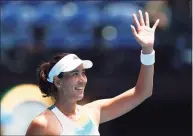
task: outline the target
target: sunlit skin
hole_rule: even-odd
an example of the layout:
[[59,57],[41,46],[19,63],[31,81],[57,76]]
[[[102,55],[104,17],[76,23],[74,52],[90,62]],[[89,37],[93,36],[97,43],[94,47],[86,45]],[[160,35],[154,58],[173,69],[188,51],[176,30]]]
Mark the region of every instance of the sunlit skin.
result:
[[[127,90],[123,93],[119,95],[112,98],[97,100],[92,102],[85,105],[79,106],[81,107],[80,112],[90,115],[91,119],[97,127],[102,123],[112,120],[130,111],[140,104],[152,95],[154,70],[154,65],[150,65],[148,66],[141,64],[141,67],[136,85],[132,88]],[[87,79],[82,65],[81,65],[75,69],[75,72],[64,73],[64,77],[60,79],[57,77],[54,78],[54,83],[58,90],[57,100],[55,105],[70,119],[75,122],[76,113],[77,101],[81,100],[84,96],[84,89],[87,83]],[[159,18],[152,27],[150,27],[149,16],[147,12],[145,12],[145,18],[139,9],[138,18],[137,18],[136,14],[133,14],[133,20],[135,24],[136,28],[133,26],[131,26],[131,30],[136,40],[140,44],[142,48],[142,52],[145,54],[149,54],[153,51],[154,47],[155,31],[159,23]],[[60,123],[51,111],[47,110],[46,111],[33,120],[28,130],[26,135],[32,135],[36,134],[41,135],[60,135],[62,132],[62,128]],[[41,116],[44,116],[45,122],[41,122],[42,120]]]

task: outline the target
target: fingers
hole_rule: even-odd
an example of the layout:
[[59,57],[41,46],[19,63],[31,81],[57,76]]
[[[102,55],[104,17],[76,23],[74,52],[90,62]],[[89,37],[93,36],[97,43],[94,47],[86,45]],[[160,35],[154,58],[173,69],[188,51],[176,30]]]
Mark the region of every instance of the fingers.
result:
[[138,35],[134,26],[132,24],[131,26],[132,32],[135,37],[136,38],[137,38],[137,34]]
[[[138,31],[140,30],[142,26],[145,26],[150,27],[149,16],[148,12],[145,12],[145,23],[144,20],[143,15],[141,10],[139,10],[139,22],[135,13],[133,15],[134,22],[136,26]],[[159,19],[157,20],[156,21],[152,28],[154,31],[156,29],[159,23]],[[137,33],[134,27],[131,26],[132,30],[132,32],[136,32]]]
[[137,28],[138,31],[140,27],[140,24],[137,18],[136,14],[133,14],[133,16],[134,22]]
[[145,20],[146,26],[150,27],[148,26],[150,26],[149,21],[149,15],[146,11],[145,14]]
[[145,25],[142,12],[143,11],[139,10],[139,18],[141,26],[144,26]]
[[159,23],[159,19],[158,18],[152,28],[154,30],[155,30]]

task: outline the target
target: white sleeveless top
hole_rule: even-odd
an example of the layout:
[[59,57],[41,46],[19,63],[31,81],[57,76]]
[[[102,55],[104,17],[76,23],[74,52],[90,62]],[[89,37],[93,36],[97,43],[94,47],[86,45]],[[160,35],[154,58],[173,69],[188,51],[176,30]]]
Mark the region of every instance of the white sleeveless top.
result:
[[93,123],[89,117],[88,115],[88,119],[84,120],[86,119],[81,120],[81,125],[77,125],[71,120],[66,116],[54,105],[47,109],[50,109],[55,115],[60,122],[62,126],[63,130],[63,132],[59,135],[91,135],[100,136],[100,134],[98,130],[98,126],[97,128],[96,125],[93,124]]

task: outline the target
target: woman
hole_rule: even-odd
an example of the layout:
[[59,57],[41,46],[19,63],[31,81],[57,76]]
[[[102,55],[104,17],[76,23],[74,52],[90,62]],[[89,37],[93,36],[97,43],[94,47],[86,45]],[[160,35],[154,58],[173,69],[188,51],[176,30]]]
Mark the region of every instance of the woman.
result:
[[49,108],[44,112],[36,117],[31,123],[27,131],[26,135],[100,135],[98,131],[99,124],[105,122],[109,121],[118,117],[128,112],[144,101],[146,99],[152,95],[153,82],[154,68],[155,56],[155,52],[153,48],[154,42],[154,36],[155,30],[160,20],[157,20],[152,28],[150,28],[149,23],[149,16],[147,12],[145,14],[145,22],[141,11],[139,9],[139,22],[135,14],[133,14],[133,19],[138,31],[136,31],[135,27],[131,25],[131,29],[134,36],[138,42],[142,46],[141,57],[141,68],[137,82],[136,86],[117,96],[113,98],[98,100],[87,104],[82,106],[77,105],[77,101],[81,100],[84,95],[84,91],[87,81],[85,70],[92,67],[92,62],[88,60],[82,60],[78,58],[75,54],[61,54],[57,56],[52,60],[46,63],[43,63],[38,70],[39,82],[39,86],[42,92],[47,96],[53,96],[56,101],[54,105]]

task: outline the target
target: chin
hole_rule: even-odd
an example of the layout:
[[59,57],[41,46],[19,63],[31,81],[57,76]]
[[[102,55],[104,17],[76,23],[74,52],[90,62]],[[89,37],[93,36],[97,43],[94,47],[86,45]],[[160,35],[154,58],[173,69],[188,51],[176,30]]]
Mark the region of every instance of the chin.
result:
[[79,101],[83,99],[84,98],[84,94],[80,94],[82,95],[79,95],[77,100]]

